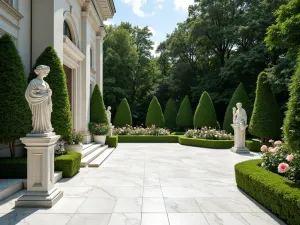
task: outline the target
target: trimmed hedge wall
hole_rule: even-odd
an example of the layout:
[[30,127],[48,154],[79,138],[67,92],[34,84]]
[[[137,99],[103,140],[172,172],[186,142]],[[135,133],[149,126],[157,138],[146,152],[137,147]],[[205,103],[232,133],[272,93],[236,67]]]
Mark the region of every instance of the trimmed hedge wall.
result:
[[250,140],[246,140],[246,147],[252,152],[261,152],[260,148],[261,148],[262,145],[271,146],[271,144],[269,143],[262,143],[258,141]]
[[234,141],[232,140],[215,140],[197,139],[193,138],[179,137],[179,143],[183,145],[194,146],[206,148],[224,149],[228,149],[234,146]]
[[184,135],[186,133],[184,132],[175,132],[171,133],[171,135]]
[[80,167],[81,157],[81,153],[71,152],[73,153],[68,153],[65,155],[63,155],[55,157],[55,171],[62,171],[63,173],[63,177],[73,177],[79,171]]
[[238,163],[235,167],[235,172],[237,185],[245,192],[259,202],[273,213],[286,222],[290,225],[299,225],[300,217],[300,185],[295,184],[294,182],[264,169],[259,166],[262,162],[261,160],[251,160],[246,162]]
[[23,178],[27,178],[27,158],[17,158],[13,159],[9,158],[0,158],[0,178],[3,179]]
[[118,135],[119,143],[178,143],[178,136],[174,135],[162,136],[153,136],[147,135],[143,136],[141,135],[137,136],[133,135],[120,135],[119,137]]
[[110,136],[106,138],[106,145],[108,145],[110,147],[115,147],[115,149],[118,145],[118,136]]

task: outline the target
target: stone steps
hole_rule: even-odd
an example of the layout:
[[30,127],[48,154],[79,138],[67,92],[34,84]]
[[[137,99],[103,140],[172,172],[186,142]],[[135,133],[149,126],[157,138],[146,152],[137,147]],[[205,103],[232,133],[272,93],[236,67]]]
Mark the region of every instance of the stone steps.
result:
[[[27,187],[27,180],[21,179],[0,179],[0,201],[1,201],[6,198],[23,189],[26,189]],[[54,173],[54,183],[57,183],[61,178],[62,180],[62,172],[56,171]]]
[[116,148],[109,148],[107,149],[99,156],[90,163],[89,164],[88,166],[91,167],[99,167],[107,158],[114,150]]
[[[85,167],[91,162],[104,152],[108,147],[107,145],[100,147],[101,145],[99,146],[98,144],[98,146],[93,152],[89,154],[84,157],[82,157],[81,162],[81,167]],[[97,145],[96,143],[95,145]]]
[[95,151],[102,146],[100,145],[102,144],[100,144],[90,143],[92,144],[88,144],[84,146],[82,153],[82,158],[85,158],[86,157]]

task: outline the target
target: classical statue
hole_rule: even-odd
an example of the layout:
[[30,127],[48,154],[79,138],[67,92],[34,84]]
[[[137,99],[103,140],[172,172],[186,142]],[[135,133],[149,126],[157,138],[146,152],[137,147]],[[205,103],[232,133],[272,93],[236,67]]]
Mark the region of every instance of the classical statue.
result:
[[51,122],[52,102],[51,98],[52,94],[52,91],[49,86],[47,82],[42,79],[47,76],[50,71],[50,67],[43,65],[41,65],[36,67],[34,71],[38,78],[33,79],[29,84],[25,93],[25,97],[29,104],[32,114],[32,128],[31,134],[49,133],[53,131]]
[[247,115],[246,111],[242,108],[242,103],[238,103],[236,104],[237,110],[234,106],[233,109],[233,124],[240,124],[247,125]]
[[108,122],[110,125],[111,121],[111,114],[110,109],[111,111],[111,106],[108,106],[106,113],[107,115]]

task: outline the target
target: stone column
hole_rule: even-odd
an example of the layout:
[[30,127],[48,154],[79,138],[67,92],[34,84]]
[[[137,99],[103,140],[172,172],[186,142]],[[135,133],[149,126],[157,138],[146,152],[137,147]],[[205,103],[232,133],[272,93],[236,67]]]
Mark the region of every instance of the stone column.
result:
[[16,207],[51,207],[59,201],[63,197],[63,192],[58,189],[54,187],[54,149],[57,142],[60,137],[59,135],[55,135],[55,133],[48,133],[44,134],[29,134],[25,137],[20,139],[24,145],[25,144],[27,151],[27,192],[15,202]]
[[97,33],[96,42],[96,49],[97,47],[96,54],[96,82],[98,85],[103,95],[103,48],[104,38],[106,34],[105,31],[104,27],[100,27],[100,32]]
[[231,148],[231,151],[237,153],[248,153],[250,152],[245,146],[246,128],[247,130],[248,125],[238,124],[232,124],[231,126],[233,127],[234,131],[234,147]]

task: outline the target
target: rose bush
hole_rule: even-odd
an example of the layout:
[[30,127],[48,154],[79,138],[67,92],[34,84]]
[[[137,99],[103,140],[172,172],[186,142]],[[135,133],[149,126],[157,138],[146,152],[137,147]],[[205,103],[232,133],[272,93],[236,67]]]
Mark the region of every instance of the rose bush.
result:
[[153,125],[150,127],[145,128],[141,127],[134,127],[127,125],[126,127],[114,128],[113,133],[113,135],[144,135],[159,136],[163,136],[170,135],[170,131],[166,129],[162,128],[159,128]]
[[186,137],[191,138],[203,139],[216,140],[232,140],[233,138],[234,137],[230,134],[226,133],[226,131],[214,129],[212,129],[208,127],[203,127],[200,129],[194,129],[188,130],[185,134]]
[[287,148],[283,145],[281,141],[275,141],[271,140],[268,142],[273,143],[273,146],[268,148],[266,145],[261,146],[261,151],[263,163],[260,165],[265,169],[281,175],[286,177],[291,180],[292,180],[297,183],[300,183],[300,155],[298,154],[290,154]]
[[77,132],[74,128],[71,133],[67,136],[65,136],[61,139],[65,142],[70,145],[76,145],[83,142],[84,138],[84,136],[79,132]]

